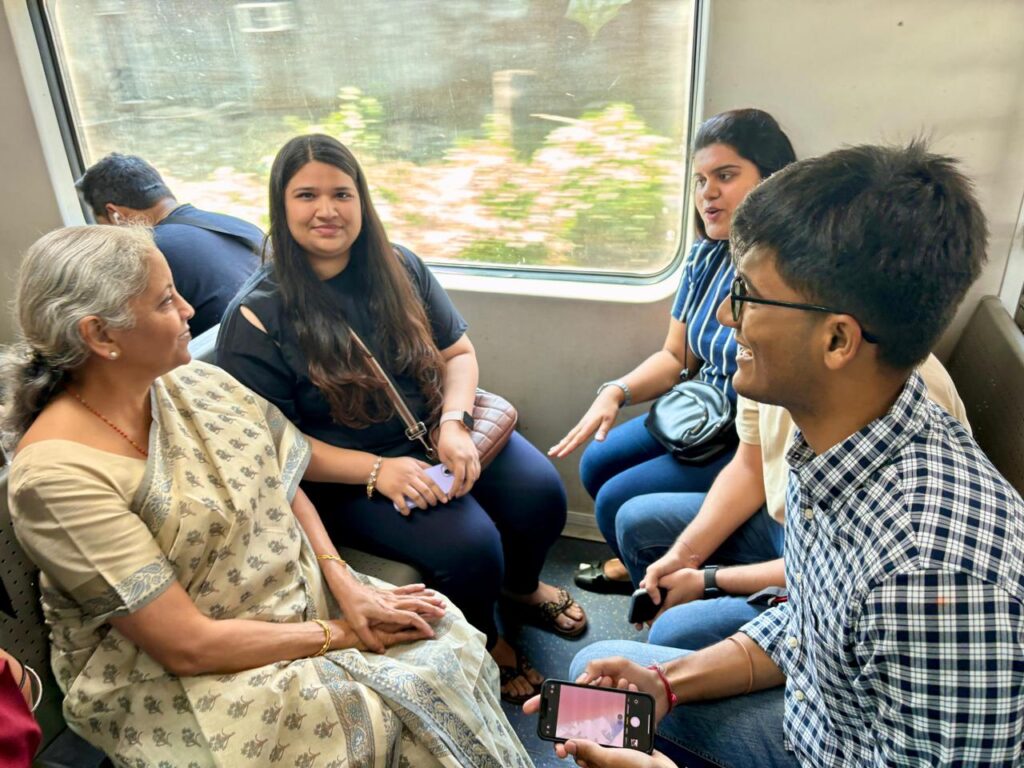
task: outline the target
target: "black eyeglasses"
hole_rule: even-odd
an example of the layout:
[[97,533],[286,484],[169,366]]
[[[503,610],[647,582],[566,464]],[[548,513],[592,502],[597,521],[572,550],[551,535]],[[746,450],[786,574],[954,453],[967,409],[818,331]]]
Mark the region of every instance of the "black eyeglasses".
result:
[[[730,305],[733,322],[739,322],[743,302],[753,303],[833,314],[845,314],[854,317],[849,313],[837,309],[819,305],[772,300],[753,297],[748,294],[746,284],[742,277],[736,276],[733,280],[730,292]],[[861,326],[861,336],[868,343],[877,344],[879,339]]]

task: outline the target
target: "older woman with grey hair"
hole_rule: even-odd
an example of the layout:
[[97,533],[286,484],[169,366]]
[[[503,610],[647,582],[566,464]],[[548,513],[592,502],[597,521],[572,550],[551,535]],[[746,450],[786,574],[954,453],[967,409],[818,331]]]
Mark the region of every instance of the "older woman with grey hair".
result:
[[21,338],[0,363],[6,401],[3,428],[15,447],[9,490],[15,533],[40,570],[44,613],[52,631],[52,659],[69,725],[122,764],[266,765],[286,758],[295,764],[424,765],[530,765],[499,706],[497,669],[484,648],[483,637],[438,596],[418,585],[394,589],[352,571],[342,561],[298,484],[310,456],[307,440],[271,406],[215,367],[190,361],[188,320],[193,309],[176,293],[167,264],[145,229],[98,226],[61,229],[40,238],[23,259],[15,309]]

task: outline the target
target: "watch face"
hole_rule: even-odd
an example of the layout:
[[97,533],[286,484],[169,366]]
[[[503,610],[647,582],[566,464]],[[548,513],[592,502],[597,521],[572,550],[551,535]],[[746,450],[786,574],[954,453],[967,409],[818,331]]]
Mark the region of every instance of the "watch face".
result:
[[462,422],[468,430],[472,431],[475,422],[473,417],[469,413],[464,411],[462,414]]

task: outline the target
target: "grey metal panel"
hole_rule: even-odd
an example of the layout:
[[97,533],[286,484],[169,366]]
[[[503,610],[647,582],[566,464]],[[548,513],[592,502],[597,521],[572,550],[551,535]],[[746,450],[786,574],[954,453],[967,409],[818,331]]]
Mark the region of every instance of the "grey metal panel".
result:
[[49,632],[43,621],[38,593],[38,571],[25,554],[14,536],[9,513],[7,491],[8,471],[6,467],[0,471],[0,582],[10,601],[13,617],[0,609],[0,646],[38,672],[44,682],[44,697],[35,714],[42,728],[44,744],[54,738],[65,726],[61,712],[63,697],[50,671],[49,654]]
[[995,466],[1020,493],[1024,494],[1024,336],[997,297],[989,296],[982,299],[957,343],[947,366],[966,408],[975,438]]

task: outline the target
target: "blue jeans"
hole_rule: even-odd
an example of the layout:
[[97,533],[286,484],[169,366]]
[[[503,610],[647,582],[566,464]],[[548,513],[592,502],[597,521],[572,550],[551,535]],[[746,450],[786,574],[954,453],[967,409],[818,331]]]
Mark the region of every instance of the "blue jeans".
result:
[[[692,763],[691,754],[724,768],[798,768],[799,764],[794,755],[783,747],[784,687],[780,686],[765,691],[713,701],[680,705],[662,720],[657,727],[656,747],[681,766]],[[570,679],[575,680],[589,661],[614,656],[622,656],[644,666],[657,662],[666,663],[690,652],[632,641],[614,640],[595,643],[581,650],[571,664]]]
[[303,483],[333,541],[414,566],[424,574],[427,585],[442,592],[462,610],[469,622],[486,634],[489,649],[498,640],[495,607],[502,589],[517,595],[535,592],[547,552],[560,535],[566,519],[566,494],[560,478],[550,461],[516,431],[506,446],[482,474],[469,495],[425,510],[414,509],[408,518],[397,513],[390,500],[378,494],[367,500],[364,485]]
[[[704,493],[657,493],[637,497],[623,504],[617,519],[616,528],[623,560],[635,585],[642,579],[648,566],[666,553],[678,536],[696,517],[706,497]],[[711,600],[699,600],[671,608],[656,620],[649,634],[649,643],[675,648],[697,650],[727,637],[764,610],[764,606],[754,606],[747,603],[746,598],[729,596]],[[706,559],[709,564],[733,565],[766,562],[783,556],[784,529],[763,507],[725,540],[721,546]]]
[[644,425],[645,416],[639,416],[612,429],[603,442],[593,441],[585,449],[580,462],[580,474],[582,483],[595,502],[595,517],[603,536],[616,555],[620,556],[619,543],[616,538],[616,518],[623,504],[634,497],[645,494],[661,492],[706,492],[718,473],[733,456],[732,449],[705,466],[683,464],[675,459],[649,434]]

